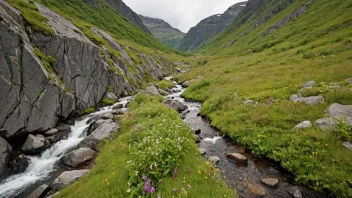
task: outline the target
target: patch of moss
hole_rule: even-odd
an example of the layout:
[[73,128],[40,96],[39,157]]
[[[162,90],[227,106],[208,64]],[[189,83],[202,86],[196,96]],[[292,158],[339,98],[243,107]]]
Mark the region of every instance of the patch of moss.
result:
[[9,0],[8,3],[9,3],[14,7],[22,12],[22,15],[26,23],[30,26],[32,30],[43,33],[44,35],[51,36],[53,35],[53,31],[50,26],[49,26],[45,23],[49,20],[47,18],[39,13],[38,10],[37,6],[31,1],[30,2],[26,2],[22,0]]
[[105,106],[109,106],[114,104],[116,102],[112,100],[107,98],[105,98],[102,100],[102,104]]

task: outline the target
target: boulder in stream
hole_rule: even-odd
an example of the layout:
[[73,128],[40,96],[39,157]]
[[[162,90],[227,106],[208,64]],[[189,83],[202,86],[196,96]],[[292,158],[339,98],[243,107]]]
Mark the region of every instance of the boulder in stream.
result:
[[76,168],[81,166],[90,161],[95,157],[96,157],[97,153],[93,150],[89,148],[81,148],[79,149],[66,154],[62,159],[63,163],[71,167]]
[[45,148],[45,137],[42,135],[35,135],[29,134],[25,142],[21,148],[22,151],[26,153],[33,154],[39,152]]
[[220,158],[217,156],[210,156],[208,159],[208,161],[212,162],[215,166],[216,165],[220,162]]
[[31,193],[27,198],[40,198],[44,196],[45,194],[49,192],[50,188],[49,186],[44,184],[44,185],[39,186],[36,190]]
[[10,165],[13,172],[17,174],[19,173],[23,173],[27,168],[29,166],[30,160],[29,158],[23,155],[20,155],[18,156],[10,162]]
[[107,113],[105,114],[104,114],[102,118],[105,119],[113,119],[114,117],[112,113]]
[[51,128],[53,129],[48,130],[45,132],[43,133],[48,136],[55,135],[59,130],[55,128]]
[[247,165],[247,158],[243,155],[239,153],[228,153],[226,156],[231,159],[236,161],[238,164],[243,165]]
[[184,81],[186,82],[183,82],[181,86],[184,88],[186,88],[190,86],[190,82],[188,81]]
[[163,103],[165,104],[169,107],[175,109],[179,112],[182,112],[188,109],[188,107],[180,102],[175,100],[167,100]]
[[205,155],[207,153],[207,149],[201,148],[199,148],[199,151],[201,155]]
[[123,104],[116,104],[113,108],[114,110],[123,108]]
[[0,175],[1,175],[5,168],[7,164],[9,159],[9,155],[12,149],[12,147],[8,144],[6,140],[1,137],[0,138]]
[[257,184],[255,184],[249,183],[248,186],[249,191],[253,193],[254,195],[259,196],[264,196],[266,194],[266,190],[261,186]]
[[287,191],[295,198],[301,198],[303,197],[301,192],[297,186],[295,186],[287,188]]
[[279,183],[279,180],[276,178],[263,178],[259,181],[265,185],[270,187],[273,188],[277,187]]
[[81,177],[88,173],[90,171],[87,169],[83,169],[85,170],[76,170],[63,172],[60,176],[55,179],[52,185],[53,188],[57,191],[61,190],[62,189],[72,183],[76,181]]

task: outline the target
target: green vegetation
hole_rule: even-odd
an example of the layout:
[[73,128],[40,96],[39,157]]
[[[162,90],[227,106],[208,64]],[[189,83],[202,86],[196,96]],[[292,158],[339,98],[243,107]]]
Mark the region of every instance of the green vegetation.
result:
[[53,35],[53,31],[50,26],[49,26],[45,23],[49,20],[38,12],[38,9],[35,4],[31,1],[27,2],[22,0],[9,0],[8,3],[9,3],[16,8],[22,12],[22,15],[24,19],[31,28],[32,30],[40,32],[44,34],[44,35],[51,36]]
[[72,22],[78,27],[94,42],[99,44],[101,38],[90,32],[89,27],[95,26],[107,32],[111,35],[117,39],[122,40],[127,40],[138,43],[145,46],[161,50],[167,52],[174,52],[176,51],[164,45],[156,39],[151,35],[146,33],[134,25],[117,12],[106,2],[102,0],[97,0],[94,6],[93,6],[86,2],[81,0],[36,0],[39,2],[64,16]]
[[109,106],[114,104],[116,102],[112,100],[107,98],[103,98],[102,103],[104,106]]
[[[120,132],[117,136],[105,141],[101,148],[101,152],[96,161],[96,165],[89,173],[77,182],[61,191],[57,197],[128,197],[135,197],[142,196],[142,192],[146,193],[146,197],[180,197],[197,198],[200,196],[206,198],[221,197],[236,197],[234,192],[230,189],[226,185],[219,175],[219,170],[213,167],[209,162],[205,162],[203,158],[199,153],[195,144],[192,131],[179,117],[178,113],[174,110],[166,108],[161,102],[163,97],[153,97],[142,95],[137,95],[132,103],[128,114],[122,118]],[[151,185],[146,192],[144,188],[149,179]]]
[[89,114],[95,112],[95,108],[91,107],[90,107],[86,109],[81,112],[77,113],[80,115],[84,115]]
[[168,80],[161,80],[163,81],[158,81],[156,84],[156,85],[158,88],[163,90],[166,91],[171,88],[175,86],[172,81]]
[[[348,43],[352,38],[352,31],[351,26],[352,18],[350,14],[352,3],[348,1],[333,1],[323,0],[318,2],[311,2],[306,13],[271,34],[263,35],[266,30],[307,2],[303,0],[298,0],[279,12],[273,17],[258,27],[253,28],[255,24],[280,2],[272,1],[258,13],[250,13],[252,17],[245,21],[240,15],[231,27],[207,44],[205,48],[200,49],[200,53],[207,55],[208,65],[197,64],[192,70],[177,77],[179,82],[192,80],[191,86],[183,93],[185,97],[203,102],[201,113],[212,120],[212,125],[231,137],[257,155],[266,156],[279,162],[286,169],[294,173],[298,183],[307,185],[317,190],[327,189],[339,197],[352,197],[352,152],[342,145],[341,140],[350,140],[350,128],[342,126],[336,131],[325,131],[315,126],[307,129],[298,130],[293,128],[302,121],[308,120],[312,122],[325,116],[324,110],[333,103],[352,105],[352,94],[351,87],[345,80],[352,77],[352,66],[351,51]],[[304,83],[313,79],[318,83],[315,88],[303,90],[301,95],[306,96],[322,95],[325,99],[325,103],[314,106],[289,101],[289,97],[299,91]],[[248,99],[254,100],[260,103],[255,106],[242,104]],[[332,88],[335,84],[343,88]],[[239,97],[234,97],[235,92]]]

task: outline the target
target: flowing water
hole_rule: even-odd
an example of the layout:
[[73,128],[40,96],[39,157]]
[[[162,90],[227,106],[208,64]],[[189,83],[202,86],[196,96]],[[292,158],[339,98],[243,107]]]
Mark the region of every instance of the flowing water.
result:
[[[209,123],[209,121],[198,116],[200,111],[201,103],[185,101],[186,100],[180,96],[184,90],[180,85],[176,85],[177,92],[166,97],[168,98],[177,100],[187,106],[189,111],[184,120],[194,130],[201,129],[201,134],[199,135],[202,139],[198,146],[207,150],[205,156],[206,160],[210,156],[217,156],[221,159],[217,166],[221,171],[221,175],[225,177],[228,185],[232,188],[236,189],[240,197],[249,198],[268,197],[292,197],[288,191],[289,188],[297,185],[294,184],[294,176],[290,173],[286,171],[277,163],[269,159],[255,156],[247,152],[243,147],[239,146],[236,142],[229,138],[221,135],[220,131],[212,127]],[[242,166],[231,160],[226,157],[226,153],[240,153],[249,159],[247,165]],[[328,197],[325,195],[316,193],[316,192],[303,186],[298,186],[301,192],[303,197]],[[278,187],[273,188],[263,185],[260,180],[266,177],[272,177],[280,179]],[[254,185],[254,191],[260,188],[265,190],[265,195],[258,196],[258,194],[252,193]]]
[[[112,106],[102,108],[100,111],[90,114],[80,121],[76,121],[74,125],[71,127],[71,131],[67,139],[62,140],[54,144],[39,156],[27,156],[30,160],[29,166],[27,168],[24,173],[18,174],[11,176],[0,182],[0,198],[15,197],[23,197],[24,195],[29,193],[48,179],[56,175],[60,169],[58,165],[59,160],[68,152],[72,150],[75,147],[85,138],[87,134],[85,133],[91,122],[92,118],[98,117],[107,113],[111,112],[114,106],[118,104],[122,104],[125,106],[127,102],[131,100],[131,97],[127,97],[119,100],[120,102]],[[126,108],[121,109],[126,112],[127,108]],[[24,191],[28,191],[27,193]]]

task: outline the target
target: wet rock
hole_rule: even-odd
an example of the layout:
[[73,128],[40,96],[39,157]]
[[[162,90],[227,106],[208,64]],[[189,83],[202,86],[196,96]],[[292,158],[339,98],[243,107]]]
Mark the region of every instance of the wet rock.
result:
[[217,156],[210,156],[208,159],[208,161],[212,162],[215,166],[216,165],[220,162],[220,158]]
[[99,144],[102,139],[109,137],[111,133],[116,132],[118,131],[118,127],[119,127],[116,123],[111,120],[105,122],[95,130],[78,145],[79,148],[82,148],[87,147],[97,151],[99,150]]
[[49,136],[54,135],[59,131],[58,129],[54,128],[49,130],[45,132],[44,133],[44,134]]
[[309,96],[311,97],[301,98],[296,101],[301,102],[302,102],[312,106],[316,106],[318,104],[322,102],[324,102],[324,97],[322,96]]
[[277,187],[279,183],[279,180],[276,178],[262,178],[260,181],[265,185],[270,187],[273,188]]
[[114,115],[124,115],[124,112],[121,110],[113,110],[111,113]]
[[12,147],[8,144],[6,140],[1,137],[0,138],[0,175],[2,174],[5,168],[6,167],[9,160],[9,155],[12,150]]
[[165,96],[169,95],[169,93],[161,89],[158,89],[158,91],[161,95]]
[[295,186],[287,188],[287,191],[295,198],[302,198],[302,194],[297,186]]
[[160,94],[158,90],[155,86],[150,86],[146,88],[146,92],[147,90],[150,94],[151,92],[151,95],[160,95]]
[[269,175],[279,175],[280,173],[281,172],[272,167],[270,167],[267,171],[266,169],[266,173]]
[[337,118],[348,117],[352,117],[352,105],[344,105],[336,103],[334,104],[332,104],[329,108],[325,110],[325,113],[330,117]]
[[65,124],[61,124],[57,126],[56,125],[56,129],[59,131],[63,131],[68,130],[70,129],[70,125]]
[[247,158],[241,154],[239,153],[229,153],[225,156],[227,156],[227,158],[229,158],[236,161],[236,162],[240,164],[245,165],[247,164]]
[[114,110],[123,108],[123,104],[116,104],[113,108]]
[[256,105],[259,103],[253,100],[246,100],[244,103],[244,105]]
[[130,101],[128,102],[124,105],[124,108],[129,108],[129,107],[131,103]]
[[43,197],[46,193],[48,193],[50,189],[49,186],[44,184],[44,185],[39,186],[36,190],[31,193],[27,198],[39,198]]
[[63,172],[59,177],[55,179],[52,185],[53,188],[57,191],[62,189],[72,183],[76,181],[81,177],[88,173],[90,171],[86,169],[84,170],[76,170]]
[[257,184],[253,184],[249,183],[248,186],[249,191],[253,193],[255,195],[260,196],[264,196],[266,194],[266,190],[261,186]]
[[167,100],[163,103],[165,104],[169,107],[175,109],[179,112],[181,112],[187,110],[188,108],[187,106],[178,101],[171,100]]
[[42,135],[37,135],[35,136],[31,134],[29,134],[24,144],[21,148],[22,151],[26,153],[33,154],[39,152],[45,148],[45,137]]
[[309,121],[304,121],[300,123],[293,128],[297,128],[296,129],[308,128],[312,126],[312,123]]
[[114,117],[112,113],[106,113],[108,114],[104,114],[102,118],[105,119],[113,119]]
[[200,143],[201,141],[201,140],[200,136],[196,135],[195,136],[195,141],[196,143]]
[[316,82],[314,81],[310,81],[306,83],[302,86],[305,88],[311,88],[315,86],[316,84]]
[[199,151],[201,155],[205,155],[207,153],[207,149],[201,148],[199,148]]
[[181,86],[184,88],[186,88],[190,86],[190,82],[188,81],[184,81],[186,82],[183,82]]
[[27,157],[23,155],[21,155],[17,156],[14,160],[13,159],[10,163],[11,168],[13,172],[17,174],[19,173],[23,173],[29,165],[30,161],[31,160]]
[[201,129],[198,129],[193,132],[197,135],[199,135],[201,133]]
[[66,154],[62,159],[63,163],[74,168],[75,168],[79,167],[95,158],[97,154],[96,152],[89,148],[81,148],[79,149]]
[[343,142],[343,144],[347,149],[352,150],[352,143],[348,142],[344,141],[346,142]]
[[65,131],[60,131],[54,135],[46,137],[46,138],[50,143],[51,144],[52,144],[68,137],[68,134],[71,132],[67,130]]
[[187,114],[190,113],[190,110],[187,110],[183,112],[182,113],[180,116],[182,119],[185,119]]
[[332,129],[336,128],[337,121],[332,118],[321,118],[323,119],[319,119],[314,122],[314,124],[320,128],[325,130],[326,129]]

